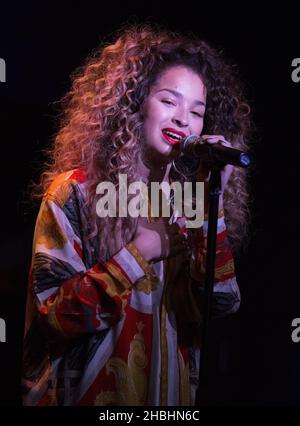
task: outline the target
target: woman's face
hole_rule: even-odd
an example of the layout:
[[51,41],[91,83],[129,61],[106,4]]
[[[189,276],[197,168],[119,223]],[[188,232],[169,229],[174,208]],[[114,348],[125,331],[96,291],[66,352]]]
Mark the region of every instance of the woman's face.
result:
[[170,162],[180,154],[180,144],[183,138],[192,134],[200,135],[203,128],[203,122],[205,110],[206,94],[206,89],[199,75],[191,69],[182,65],[178,65],[167,69],[162,73],[160,77],[152,87],[143,108],[144,116],[144,123],[143,127],[144,145],[146,155],[151,161],[163,163]]

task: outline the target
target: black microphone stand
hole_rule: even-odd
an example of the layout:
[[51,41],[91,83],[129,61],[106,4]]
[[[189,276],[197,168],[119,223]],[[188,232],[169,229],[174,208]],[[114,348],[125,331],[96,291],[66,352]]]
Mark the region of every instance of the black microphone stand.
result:
[[221,176],[220,167],[214,166],[211,171],[211,174],[209,182],[209,201],[208,224],[206,263],[206,268],[203,299],[203,322],[200,353],[199,378],[198,387],[196,393],[195,406],[207,405],[209,394],[208,396],[209,372],[209,344],[212,303],[212,299],[214,283],[216,249],[219,201],[219,196],[221,192]]

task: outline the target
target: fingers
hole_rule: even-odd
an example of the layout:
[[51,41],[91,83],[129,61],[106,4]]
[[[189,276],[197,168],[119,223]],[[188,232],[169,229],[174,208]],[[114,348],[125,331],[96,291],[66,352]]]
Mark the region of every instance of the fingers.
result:
[[[215,144],[218,143],[226,147],[232,147],[232,143],[226,140],[223,135],[202,135],[201,138],[206,142],[211,144]],[[222,175],[222,191],[224,191],[224,189],[228,181],[233,169],[233,166],[228,164],[228,165],[224,166],[222,169],[224,173]],[[211,172],[210,170],[209,173],[205,180],[207,182],[210,180]]]
[[220,143],[225,146],[231,147],[232,146],[231,142],[227,141],[224,137],[223,135],[202,135],[201,138],[204,141],[208,143],[214,144],[216,143]]
[[185,254],[187,257],[191,253],[190,240],[187,233],[180,232],[180,227],[175,223],[166,227],[166,228],[164,233],[160,235],[161,241],[161,259],[165,259],[174,256],[178,254]]

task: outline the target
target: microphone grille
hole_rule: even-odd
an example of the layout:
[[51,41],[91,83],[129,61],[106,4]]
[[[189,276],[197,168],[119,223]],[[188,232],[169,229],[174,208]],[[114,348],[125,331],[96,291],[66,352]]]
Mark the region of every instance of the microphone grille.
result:
[[198,139],[198,136],[196,135],[191,135],[186,137],[185,137],[182,142],[181,145],[181,151],[184,152],[184,151],[189,144],[193,142],[197,139]]

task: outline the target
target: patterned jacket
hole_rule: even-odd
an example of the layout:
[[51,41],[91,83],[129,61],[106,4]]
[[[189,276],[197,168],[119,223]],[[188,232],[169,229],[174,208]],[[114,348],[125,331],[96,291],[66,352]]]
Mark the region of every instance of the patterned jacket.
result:
[[[196,365],[190,358],[198,350],[193,342],[188,342],[186,329],[195,333],[201,322],[201,306],[194,300],[193,285],[203,281],[204,273],[206,221],[200,231],[191,261],[184,261],[182,254],[153,264],[151,275],[149,265],[132,245],[125,246],[105,263],[99,261],[97,238],[87,238],[91,230],[88,211],[85,206],[86,190],[83,174],[78,169],[62,174],[56,178],[43,198],[36,224],[28,292],[24,349],[23,377],[24,405],[187,405],[193,402],[193,390]],[[235,312],[239,308],[240,296],[235,277],[233,260],[225,228],[224,217],[219,214],[214,293],[219,301],[219,315]]]

